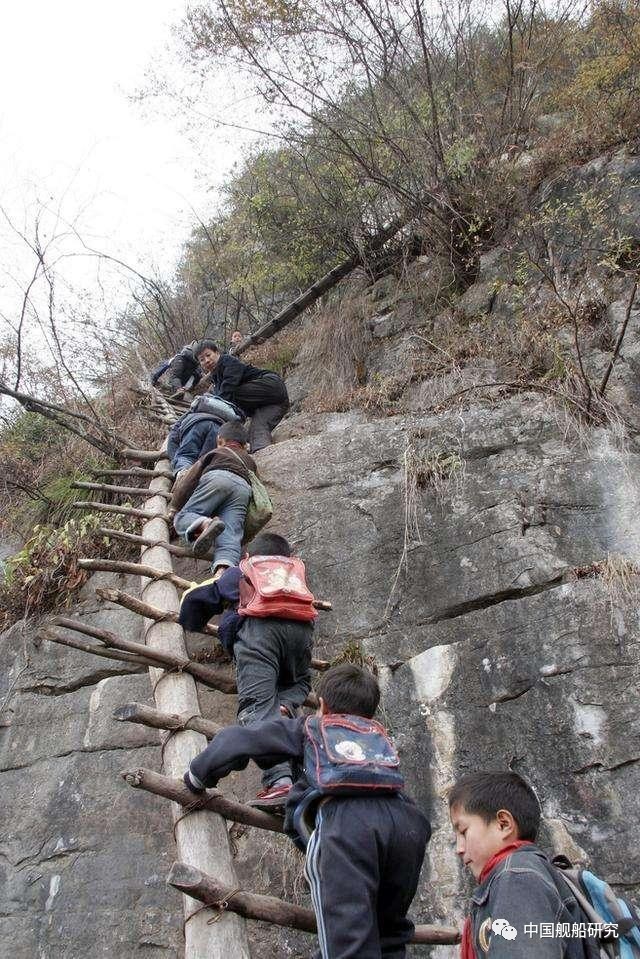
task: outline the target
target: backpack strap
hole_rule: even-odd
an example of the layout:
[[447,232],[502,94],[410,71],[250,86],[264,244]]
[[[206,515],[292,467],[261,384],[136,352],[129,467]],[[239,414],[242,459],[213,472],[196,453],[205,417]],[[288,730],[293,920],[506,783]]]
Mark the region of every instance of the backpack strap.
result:
[[250,485],[252,479],[256,476],[255,472],[245,463],[235,450],[230,447],[224,447],[225,450],[233,455],[238,461],[247,471],[249,475],[250,479]]

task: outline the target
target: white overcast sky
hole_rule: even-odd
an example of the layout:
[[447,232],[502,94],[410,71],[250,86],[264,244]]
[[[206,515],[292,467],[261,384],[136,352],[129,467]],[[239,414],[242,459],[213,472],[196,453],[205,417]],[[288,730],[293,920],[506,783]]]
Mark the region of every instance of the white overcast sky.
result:
[[[0,105],[0,202],[19,229],[29,228],[37,202],[61,206],[63,218],[79,217],[78,226],[85,241],[140,268],[144,273],[156,267],[163,273],[170,272],[196,213],[204,219],[215,205],[214,186],[238,149],[211,130],[205,149],[196,145],[174,121],[127,99],[143,84],[145,71],[152,60],[163,62],[172,24],[180,20],[188,0],[111,0],[106,5],[84,0],[23,0],[3,6],[0,36],[0,79],[3,95]],[[0,222],[0,309],[14,313],[14,299],[28,269],[27,258],[5,222]]]

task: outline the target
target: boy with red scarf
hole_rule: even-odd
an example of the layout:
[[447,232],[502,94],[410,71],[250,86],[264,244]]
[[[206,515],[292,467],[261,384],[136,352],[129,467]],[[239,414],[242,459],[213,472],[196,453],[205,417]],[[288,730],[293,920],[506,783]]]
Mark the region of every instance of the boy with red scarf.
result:
[[534,791],[518,774],[511,772],[470,773],[458,781],[449,793],[450,816],[456,835],[456,852],[480,884],[471,898],[471,911],[464,928],[460,959],[566,959],[590,959],[601,955],[596,938],[580,938],[580,932],[572,926],[586,922],[574,895],[535,843],[541,816],[540,806]]

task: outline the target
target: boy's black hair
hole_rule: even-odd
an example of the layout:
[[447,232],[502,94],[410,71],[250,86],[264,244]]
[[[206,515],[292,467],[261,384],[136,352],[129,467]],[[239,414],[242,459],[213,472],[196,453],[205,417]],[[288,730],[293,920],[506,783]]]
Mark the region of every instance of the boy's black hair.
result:
[[324,701],[329,711],[333,713],[343,713],[357,715],[367,718],[372,718],[376,711],[380,698],[380,690],[375,676],[369,671],[351,663],[345,663],[331,668],[322,676],[316,692]]
[[288,542],[283,536],[273,533],[262,533],[257,536],[250,542],[246,548],[246,552],[248,556],[280,556],[289,557],[292,553],[292,549]]
[[518,839],[535,841],[539,829],[541,814],[539,801],[532,787],[520,776],[515,772],[497,771],[468,773],[457,781],[448,794],[449,808],[460,807],[468,814],[479,816],[488,824],[495,819],[499,810],[503,809],[511,813],[518,827]]
[[220,352],[219,348],[216,343],[213,339],[206,338],[199,341],[195,351],[197,357],[207,348],[219,353]]
[[238,443],[244,446],[248,443],[248,433],[245,427],[240,422],[224,422],[218,431],[217,436],[226,440]]

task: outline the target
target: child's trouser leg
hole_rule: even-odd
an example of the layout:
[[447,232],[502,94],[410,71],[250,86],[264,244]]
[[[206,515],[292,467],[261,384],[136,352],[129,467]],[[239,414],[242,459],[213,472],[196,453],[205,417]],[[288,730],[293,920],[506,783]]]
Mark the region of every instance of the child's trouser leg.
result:
[[225,524],[225,528],[217,537],[213,554],[212,569],[221,564],[232,566],[239,564],[247,508],[251,499],[252,493],[251,486],[243,478],[228,472],[229,479],[227,496],[218,508],[217,515]]
[[227,470],[211,470],[202,477],[196,489],[185,505],[174,517],[174,527],[188,545],[197,538],[199,525],[203,519],[217,515],[225,524],[225,530],[217,537],[212,565],[225,564],[232,566],[239,562],[247,507],[251,497],[251,487],[243,478]]
[[316,914],[321,958],[328,959],[402,959],[414,928],[406,914],[415,893],[429,832],[428,822],[416,807],[398,798],[334,798],[320,806],[314,833],[308,847],[305,869]]
[[[312,630],[308,624],[272,619],[254,619],[246,617],[234,647],[238,693],[238,723],[245,725],[281,717],[280,706],[284,699],[279,688],[284,676],[291,682],[292,662],[297,663],[294,677],[295,685],[285,691],[292,694],[286,698],[287,705],[299,706],[305,699],[309,688],[304,679],[310,670]],[[264,771],[262,781],[265,788],[269,788],[280,779],[292,775],[291,764],[284,762]],[[306,659],[306,671],[302,664],[302,659]]]
[[174,518],[174,527],[188,546],[198,535],[191,535],[190,530],[196,524],[204,519],[213,517],[230,492],[230,483],[229,478],[235,476],[228,471],[220,470],[210,470],[202,476],[194,492]]

